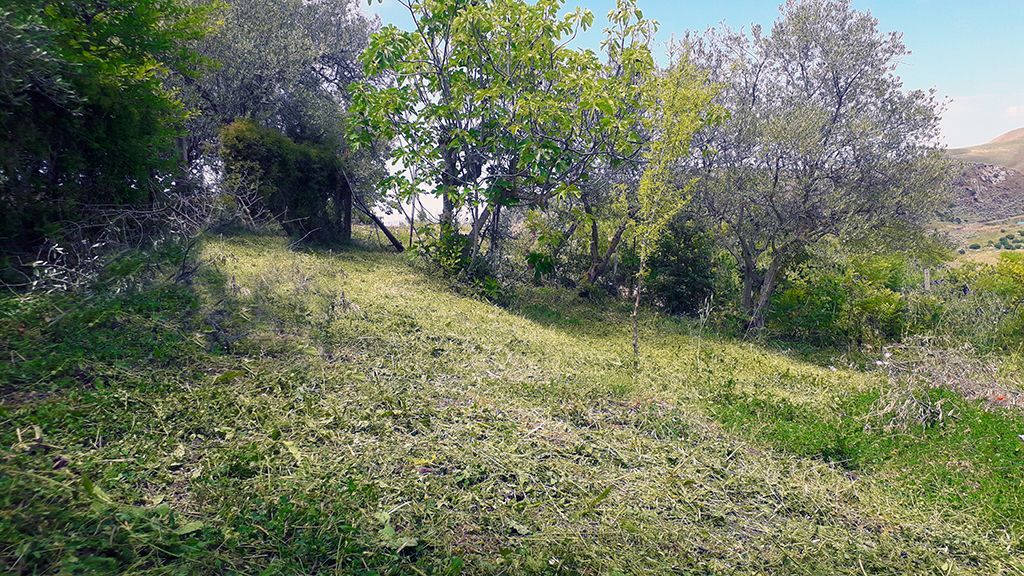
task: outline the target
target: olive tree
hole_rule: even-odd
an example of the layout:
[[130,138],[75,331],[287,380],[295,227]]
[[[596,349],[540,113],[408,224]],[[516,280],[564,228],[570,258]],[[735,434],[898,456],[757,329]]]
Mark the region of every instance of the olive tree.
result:
[[[358,0],[227,0],[219,3],[221,22],[215,31],[197,42],[196,49],[209,64],[201,75],[180,77],[186,99],[200,112],[191,118],[188,137],[182,141],[184,155],[193,160],[205,152],[202,147],[215,140],[220,127],[244,117],[264,126],[276,129],[293,138],[318,141],[341,138],[349,84],[362,78],[362,67],[358,60],[375,25],[358,10]],[[209,0],[193,0],[204,4]]]
[[[203,183],[207,174],[222,176],[211,189],[233,188],[239,207],[263,196],[246,184],[262,176],[237,170],[240,165],[250,168],[255,165],[233,161],[234,170],[224,171],[223,159],[215,155],[225,149],[216,145],[222,128],[243,119],[282,133],[295,144],[311,146],[318,151],[332,148],[340,161],[320,163],[321,168],[335,167],[340,174],[313,174],[308,177],[337,182],[339,189],[320,198],[325,201],[338,197],[347,199],[343,208],[346,217],[338,230],[317,232],[343,241],[349,236],[351,208],[358,209],[386,233],[397,250],[404,248],[373,213],[375,181],[384,174],[383,163],[373,149],[356,153],[344,144],[345,113],[350,101],[349,84],[364,78],[359,57],[377,23],[360,12],[357,0],[215,0],[221,15],[220,27],[196,43],[196,48],[208,64],[202,75],[178,77],[185,99],[199,112],[191,116],[187,132],[179,141],[183,157],[195,178]],[[267,207],[255,201],[254,209],[267,211]],[[202,5],[212,0],[191,0]],[[277,214],[279,220],[291,215]]]
[[702,132],[690,169],[702,178],[694,192],[697,202],[736,261],[742,276],[742,304],[749,315],[748,331],[759,331],[781,274],[812,244],[826,238],[853,239],[884,230],[919,228],[930,218],[944,191],[947,170],[937,144],[941,106],[932,91],[905,90],[895,70],[908,51],[898,33],[883,33],[870,13],[853,10],[849,0],[787,0],[780,17],[768,33],[755,26],[747,33],[715,28],[700,36],[689,35],[677,48],[711,73],[712,79],[723,87],[717,100],[731,112],[730,120]]

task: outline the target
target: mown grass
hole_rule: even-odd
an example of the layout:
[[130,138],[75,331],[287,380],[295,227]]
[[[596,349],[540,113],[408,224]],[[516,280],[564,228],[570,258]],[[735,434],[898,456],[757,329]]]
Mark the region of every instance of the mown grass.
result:
[[362,573],[587,573],[1020,573],[1022,562],[1022,422],[1016,414],[990,411],[947,394],[957,418],[926,429],[885,433],[870,414],[883,383],[872,374],[816,366],[751,344],[695,334],[693,325],[646,313],[640,362],[631,357],[627,310],[617,302],[587,302],[568,292],[544,288],[519,290],[504,308],[456,293],[403,256],[361,248],[343,252],[290,250],[285,240],[266,235],[206,239],[200,275],[191,287],[158,282],[119,294],[7,297],[0,302],[0,395],[0,566],[13,573],[231,573],[264,574]]

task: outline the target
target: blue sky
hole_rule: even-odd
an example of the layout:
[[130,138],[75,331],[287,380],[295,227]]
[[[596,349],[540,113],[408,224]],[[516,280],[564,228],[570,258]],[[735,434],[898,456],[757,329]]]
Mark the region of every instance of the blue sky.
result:
[[[983,143],[1007,131],[1024,126],[1024,0],[853,0],[856,9],[868,10],[879,20],[882,30],[903,32],[905,44],[913,51],[898,70],[908,88],[936,88],[950,103],[942,121],[946,145],[957,147]],[[670,38],[681,35],[687,30],[702,30],[723,22],[736,29],[756,22],[768,26],[777,17],[779,0],[638,0],[646,15],[661,22],[658,50],[663,50]],[[567,0],[566,6],[584,6],[597,16],[595,28],[579,40],[581,46],[596,49],[607,13],[615,0]],[[408,15],[396,0],[371,0],[368,11],[379,15],[383,22],[406,28],[410,23]]]

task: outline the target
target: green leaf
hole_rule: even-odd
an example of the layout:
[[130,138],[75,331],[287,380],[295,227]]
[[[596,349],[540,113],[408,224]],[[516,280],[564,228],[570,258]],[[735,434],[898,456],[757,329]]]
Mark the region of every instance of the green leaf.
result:
[[241,370],[230,370],[221,374],[214,379],[214,384],[221,384],[228,383],[240,377],[245,375],[245,372]]
[[283,445],[294,458],[297,464],[301,464],[302,458],[301,452],[299,451],[294,442],[290,441],[282,441]]
[[173,531],[178,535],[185,535],[201,530],[205,527],[205,523],[201,521],[192,521],[184,524]]
[[615,104],[611,100],[607,98],[603,98],[596,101],[594,106],[603,113],[607,115],[613,115],[615,112]]
[[93,483],[89,478],[82,476],[80,482],[86,494],[99,501],[108,504],[112,504],[113,502],[109,495],[98,486]]

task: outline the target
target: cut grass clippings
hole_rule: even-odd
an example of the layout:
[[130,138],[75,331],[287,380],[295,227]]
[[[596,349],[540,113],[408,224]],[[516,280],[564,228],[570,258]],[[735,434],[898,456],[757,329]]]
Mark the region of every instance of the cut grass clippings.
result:
[[887,433],[869,420],[884,381],[873,374],[817,367],[751,344],[704,336],[699,351],[690,324],[646,313],[639,363],[631,355],[628,310],[615,302],[597,306],[563,290],[521,289],[505,308],[456,293],[403,256],[356,248],[342,252],[289,250],[286,240],[266,235],[205,239],[201,270],[192,287],[162,283],[119,294],[6,297],[0,303],[0,447],[0,568],[15,573],[457,574],[614,573],[1020,573],[1022,562],[1022,423],[1018,415],[984,408],[943,390],[957,416],[934,427]]

